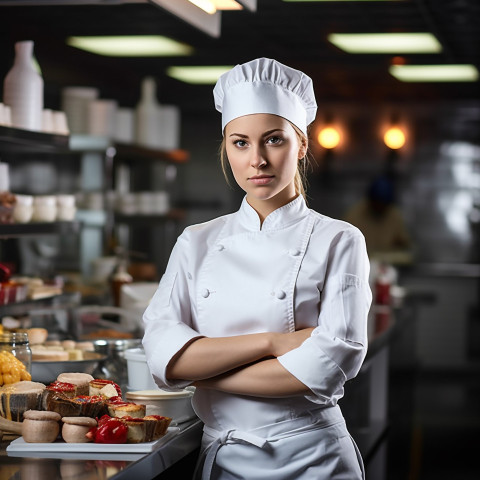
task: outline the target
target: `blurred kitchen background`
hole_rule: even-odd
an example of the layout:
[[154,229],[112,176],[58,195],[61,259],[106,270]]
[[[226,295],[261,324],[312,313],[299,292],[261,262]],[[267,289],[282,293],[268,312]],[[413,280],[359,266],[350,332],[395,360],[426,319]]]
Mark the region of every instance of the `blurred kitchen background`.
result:
[[[374,179],[387,180],[389,199],[399,210],[409,238],[408,246],[369,252],[375,268],[388,268],[392,297],[405,302],[401,325],[388,340],[388,424],[368,453],[366,478],[409,479],[477,478],[480,471],[475,455],[479,432],[480,317],[479,313],[480,269],[480,2],[476,0],[322,1],[240,0],[236,9],[207,14],[186,0],[0,0],[0,78],[4,80],[14,63],[16,42],[31,40],[44,84],[44,110],[65,111],[71,133],[66,143],[54,132],[47,146],[17,132],[4,121],[0,131],[0,161],[9,165],[9,190],[16,194],[37,196],[75,194],[77,230],[51,234],[1,234],[0,261],[9,266],[14,274],[60,281],[67,290],[80,292],[83,302],[114,303],[110,286],[113,273],[126,269],[134,281],[155,283],[160,278],[177,235],[188,225],[237,210],[243,193],[225,183],[219,164],[220,116],[213,107],[212,84],[197,71],[192,80],[181,80],[173,67],[229,67],[264,55],[300,69],[313,78],[319,109],[310,134],[312,166],[309,176],[308,202],[315,211],[342,219],[363,199]],[[179,42],[183,53],[131,57],[117,43],[114,54],[100,54],[80,49],[77,37],[105,36],[160,35]],[[337,43],[334,34],[366,34],[371,33],[427,33],[434,42],[420,53],[397,46],[388,50],[386,40],[373,41],[385,51],[358,54]],[[415,65],[464,66],[469,78],[440,80],[401,80],[401,68]],[[169,119],[157,135],[140,137],[135,128],[153,105]],[[383,136],[389,127],[398,127],[404,135],[404,144],[386,146]],[[320,146],[318,138],[323,127],[336,128],[339,141]]]

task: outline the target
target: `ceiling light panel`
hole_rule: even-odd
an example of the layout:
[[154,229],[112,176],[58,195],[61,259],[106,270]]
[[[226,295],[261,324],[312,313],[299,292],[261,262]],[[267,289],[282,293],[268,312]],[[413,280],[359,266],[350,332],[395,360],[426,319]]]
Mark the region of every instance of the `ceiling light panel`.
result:
[[163,36],[87,36],[83,37],[69,37],[66,42],[70,46],[91,52],[97,54],[107,56],[129,57],[168,56],[187,56],[193,54],[193,48],[187,45]]
[[475,82],[479,80],[479,73],[476,67],[472,65],[464,64],[462,65],[392,65],[389,69],[390,74],[399,80],[405,82]]
[[243,6],[238,2],[234,0],[212,0],[217,10],[242,10]]
[[193,4],[188,0],[151,0],[151,2],[175,15],[211,36],[215,38],[220,37],[221,31],[221,12],[218,11],[212,14],[207,13]]
[[328,40],[337,47],[349,53],[359,54],[360,53],[384,53],[389,54],[412,53],[438,53],[442,51],[442,46],[433,34],[420,32],[420,33],[338,33],[333,33],[328,36]]
[[167,75],[183,82],[193,84],[204,84],[206,85],[215,84],[219,77],[224,73],[232,69],[234,66],[171,66],[166,71]]

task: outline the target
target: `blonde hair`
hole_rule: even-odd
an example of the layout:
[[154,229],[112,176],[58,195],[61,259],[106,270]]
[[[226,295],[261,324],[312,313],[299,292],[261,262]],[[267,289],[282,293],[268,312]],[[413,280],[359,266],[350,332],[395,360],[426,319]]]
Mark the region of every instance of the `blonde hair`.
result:
[[[295,131],[301,145],[306,145],[307,147],[306,152],[304,157],[298,160],[297,165],[297,169],[295,173],[294,182],[295,190],[296,194],[301,194],[304,198],[306,202],[307,198],[306,194],[307,180],[307,173],[310,166],[310,154],[308,148],[308,138],[295,125],[291,124]],[[231,186],[229,175],[229,163],[226,148],[226,142],[225,137],[223,137],[219,150],[220,161],[223,174],[228,185]]]

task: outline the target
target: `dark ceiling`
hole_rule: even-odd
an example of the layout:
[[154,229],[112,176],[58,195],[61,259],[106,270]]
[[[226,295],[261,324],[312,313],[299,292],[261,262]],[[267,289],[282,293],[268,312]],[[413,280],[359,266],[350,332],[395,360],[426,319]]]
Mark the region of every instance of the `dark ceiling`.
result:
[[[35,52],[43,73],[47,106],[57,109],[62,87],[70,85],[99,86],[102,98],[116,98],[124,106],[132,106],[138,101],[140,80],[147,75],[154,75],[159,83],[159,101],[177,104],[183,109],[194,111],[212,107],[211,86],[193,86],[168,78],[164,72],[168,65],[237,64],[261,56],[273,58],[304,71],[313,78],[319,102],[336,101],[367,101],[371,103],[437,101],[456,99],[480,100],[480,83],[418,84],[401,83],[388,74],[388,68],[392,61],[392,55],[353,55],[342,52],[327,41],[327,35],[332,32],[413,32],[428,31],[434,33],[443,46],[443,53],[432,55],[408,55],[404,57],[407,63],[471,63],[480,68],[480,0],[408,0],[384,2],[375,1],[357,2],[287,3],[280,0],[257,0],[257,11],[223,12],[220,38],[211,37],[151,3],[139,1],[127,3],[117,0],[103,0],[103,4],[42,6],[22,5],[22,0],[17,0],[17,6],[11,6],[12,1],[0,0],[1,47],[0,56],[0,75],[3,79],[13,62],[13,45],[16,40],[30,39],[35,41]],[[65,38],[72,35],[99,35],[104,34],[162,34],[194,46],[195,53],[192,57],[140,59],[99,57],[65,45]]]

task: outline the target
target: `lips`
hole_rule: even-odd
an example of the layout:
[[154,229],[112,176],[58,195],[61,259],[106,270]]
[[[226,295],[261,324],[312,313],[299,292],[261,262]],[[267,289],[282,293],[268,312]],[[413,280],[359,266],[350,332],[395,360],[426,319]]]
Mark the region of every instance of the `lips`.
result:
[[265,185],[269,183],[273,180],[274,176],[272,175],[255,175],[257,176],[253,176],[248,179],[249,181],[256,185]]

